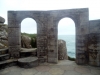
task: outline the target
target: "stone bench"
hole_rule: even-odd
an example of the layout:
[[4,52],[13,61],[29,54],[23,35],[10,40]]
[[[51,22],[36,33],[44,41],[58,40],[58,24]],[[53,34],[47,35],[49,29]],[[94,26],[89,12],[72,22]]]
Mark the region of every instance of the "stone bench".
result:
[[37,48],[28,48],[30,49],[26,48],[21,48],[20,55],[22,57],[35,56],[37,56]]
[[18,59],[18,65],[23,68],[30,68],[35,67],[39,65],[38,60],[38,58],[36,57],[25,57],[27,58],[22,58]]

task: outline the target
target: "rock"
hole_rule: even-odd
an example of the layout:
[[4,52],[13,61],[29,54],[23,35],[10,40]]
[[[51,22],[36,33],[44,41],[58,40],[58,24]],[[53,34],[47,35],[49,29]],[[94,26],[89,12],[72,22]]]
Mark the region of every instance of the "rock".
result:
[[8,46],[8,31],[7,33],[8,29],[7,25],[2,24],[1,26],[0,24],[0,49],[5,48],[9,47]]
[[1,43],[0,44],[0,49],[5,48],[5,45]]
[[58,60],[61,60],[68,59],[67,53],[66,42],[63,40],[58,40]]
[[31,43],[31,38],[30,37],[25,35],[21,35],[21,44],[22,48],[32,48]]
[[4,18],[0,16],[0,23],[4,23],[5,21],[5,19]]
[[1,43],[6,47],[4,48],[8,47],[8,40],[0,40],[0,44]]

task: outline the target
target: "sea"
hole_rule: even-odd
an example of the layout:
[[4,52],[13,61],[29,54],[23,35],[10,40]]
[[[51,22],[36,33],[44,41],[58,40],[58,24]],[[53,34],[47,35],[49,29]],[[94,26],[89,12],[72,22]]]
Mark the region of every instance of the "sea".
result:
[[67,54],[69,56],[73,58],[76,58],[75,53],[75,35],[58,35],[58,39],[62,39],[62,40],[66,41]]

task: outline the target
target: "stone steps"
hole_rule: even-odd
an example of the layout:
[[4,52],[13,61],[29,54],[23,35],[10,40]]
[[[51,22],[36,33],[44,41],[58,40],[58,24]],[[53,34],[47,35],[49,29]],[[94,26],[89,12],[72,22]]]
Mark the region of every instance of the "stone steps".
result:
[[8,54],[2,54],[4,55],[0,55],[0,61],[2,61],[6,60],[10,58],[10,55]]
[[8,52],[8,48],[4,48],[6,49],[0,49],[0,55],[7,54]]
[[0,62],[0,69],[3,69],[7,67],[12,66],[17,64],[17,59],[7,59],[9,60],[1,61]]
[[26,58],[22,58],[18,59],[18,65],[21,67],[26,68],[30,68],[35,67],[39,65],[38,60],[38,58],[36,57],[24,57]]

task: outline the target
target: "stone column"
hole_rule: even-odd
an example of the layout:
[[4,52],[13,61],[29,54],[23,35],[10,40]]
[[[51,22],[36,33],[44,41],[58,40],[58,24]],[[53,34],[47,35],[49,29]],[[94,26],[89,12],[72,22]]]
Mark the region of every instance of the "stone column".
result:
[[9,52],[11,56],[11,57],[16,58],[18,58],[20,56],[19,52],[21,45],[21,39],[20,26],[17,21],[16,16],[16,12],[14,11],[8,11],[8,40],[9,48]]

